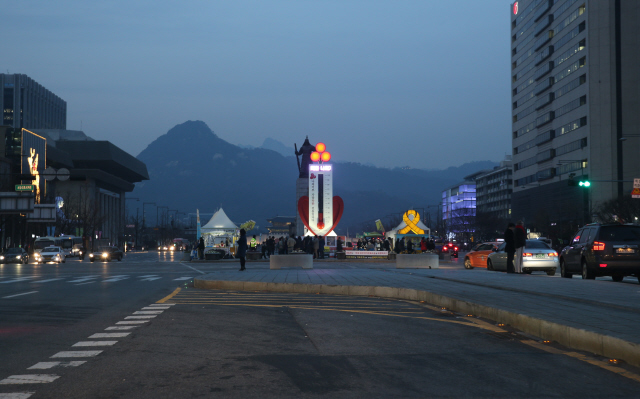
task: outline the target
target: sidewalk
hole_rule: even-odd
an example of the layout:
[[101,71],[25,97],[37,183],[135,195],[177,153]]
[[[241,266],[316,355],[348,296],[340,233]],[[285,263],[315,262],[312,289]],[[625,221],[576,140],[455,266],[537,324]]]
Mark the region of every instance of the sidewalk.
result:
[[[572,279],[539,275],[515,275],[488,271],[484,269],[463,270],[441,269],[407,269],[379,268],[374,269],[285,269],[277,270],[259,269],[242,272],[226,270],[204,275],[194,280],[195,288],[237,290],[262,290],[280,292],[295,292],[384,297],[411,300],[419,300],[465,314],[471,314],[510,325],[520,330],[544,339],[556,341],[566,346],[611,358],[621,359],[640,367],[640,286],[636,279],[627,278],[624,282]],[[323,267],[317,262],[314,267]]]

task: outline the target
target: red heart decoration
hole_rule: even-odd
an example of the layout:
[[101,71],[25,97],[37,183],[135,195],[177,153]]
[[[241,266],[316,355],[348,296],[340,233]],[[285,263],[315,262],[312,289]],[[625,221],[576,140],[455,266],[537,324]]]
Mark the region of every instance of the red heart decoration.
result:
[[[301,196],[298,201],[298,210],[300,217],[302,221],[309,231],[316,235],[319,235],[310,227],[308,219],[309,203],[309,196]],[[327,232],[325,236],[329,234],[336,227],[342,216],[344,209],[344,203],[341,197],[337,196],[333,196],[333,225],[332,229]]]

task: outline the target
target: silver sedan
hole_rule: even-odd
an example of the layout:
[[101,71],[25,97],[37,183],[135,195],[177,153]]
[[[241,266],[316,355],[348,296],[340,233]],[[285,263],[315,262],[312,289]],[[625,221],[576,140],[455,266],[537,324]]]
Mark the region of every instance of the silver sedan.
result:
[[[523,272],[529,274],[533,271],[545,271],[548,275],[553,276],[559,263],[558,253],[554,250],[545,242],[538,240],[527,240],[524,250],[523,257]],[[507,271],[507,253],[504,251],[506,244],[502,243],[495,252],[489,254],[487,261],[487,269],[497,271]]]

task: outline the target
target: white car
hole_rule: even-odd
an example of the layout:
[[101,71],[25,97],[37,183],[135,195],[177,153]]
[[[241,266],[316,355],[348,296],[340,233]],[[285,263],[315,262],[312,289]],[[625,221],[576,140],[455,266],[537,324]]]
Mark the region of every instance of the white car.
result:
[[[526,244],[524,248],[523,259],[523,272],[529,274],[534,271],[544,271],[551,276],[555,275],[556,269],[559,265],[558,253],[549,246],[546,242],[538,240],[526,240]],[[487,264],[487,269],[491,271],[507,271],[507,254],[504,250],[507,243],[503,242],[494,252],[488,255]]]
[[56,246],[44,247],[41,252],[35,254],[35,263],[45,263],[50,262],[61,263],[65,263],[66,259],[65,255],[63,251],[60,247]]

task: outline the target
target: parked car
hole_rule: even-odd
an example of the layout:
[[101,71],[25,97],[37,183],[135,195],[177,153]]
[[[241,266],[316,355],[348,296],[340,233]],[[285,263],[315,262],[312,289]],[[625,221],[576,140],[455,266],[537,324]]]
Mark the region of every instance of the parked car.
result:
[[626,276],[635,275],[640,283],[640,226],[634,225],[608,224],[589,224],[580,229],[575,235],[568,246],[563,249],[560,256],[561,277],[570,278],[574,274],[581,274],[583,279],[593,279],[599,276],[611,276],[614,281],[621,281]]
[[116,260],[121,261],[124,255],[122,251],[119,248],[111,246],[104,246],[106,247],[101,247],[96,251],[89,254],[90,261],[93,262],[96,260],[99,261],[107,261]]
[[500,246],[501,242],[486,242],[475,245],[470,252],[465,255],[464,262],[464,267],[467,269],[472,269],[475,267],[487,267],[487,262],[488,256],[496,250]]
[[[557,267],[559,263],[558,258],[558,253],[549,246],[546,242],[538,240],[526,240],[523,256],[523,272],[529,274],[534,271],[544,271],[551,276],[555,275]],[[507,254],[504,250],[506,245],[503,241],[495,251],[488,256],[487,265],[487,270],[503,271],[507,271]]]
[[29,256],[27,252],[22,248],[8,248],[0,257],[0,263],[6,263],[4,264],[13,263],[18,263],[27,264],[29,261]]
[[451,254],[452,257],[458,258],[458,252],[459,248],[458,245],[451,243],[446,243],[448,244],[444,244],[440,249],[440,252],[444,254]]
[[34,254],[36,263],[41,263],[54,262],[59,264],[66,262],[66,257],[64,252],[61,247],[57,246],[50,246],[42,249],[42,251]]

